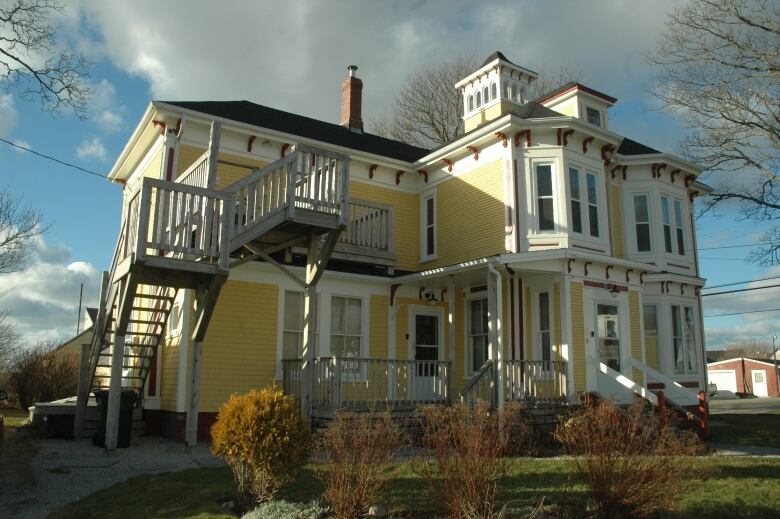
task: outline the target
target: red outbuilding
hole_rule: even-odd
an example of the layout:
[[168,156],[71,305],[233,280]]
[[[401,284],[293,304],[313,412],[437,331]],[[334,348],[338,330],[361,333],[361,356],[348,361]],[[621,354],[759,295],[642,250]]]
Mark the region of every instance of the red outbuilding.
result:
[[772,360],[761,360],[741,357],[709,363],[707,369],[708,383],[716,386],[717,392],[715,398],[730,398],[747,396],[766,397],[780,397],[780,391],[778,387],[778,371]]

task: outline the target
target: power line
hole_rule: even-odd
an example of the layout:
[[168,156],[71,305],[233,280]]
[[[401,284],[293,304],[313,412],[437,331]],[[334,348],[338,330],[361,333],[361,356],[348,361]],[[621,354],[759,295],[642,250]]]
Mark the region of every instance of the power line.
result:
[[99,177],[103,179],[108,179],[108,177],[104,175],[84,168],[79,166],[56,158],[36,151],[32,149],[7,140],[0,137],[0,141],[1,141],[9,145],[33,154],[46,159],[77,170],[84,173]]
[[762,278],[750,280],[733,282],[718,285],[714,285],[707,287],[703,288],[703,290],[707,290],[711,289],[737,285],[755,282],[762,281],[780,279],[780,276],[776,276],[774,277]]
[[738,312],[718,314],[704,315],[705,318],[709,317],[728,316],[739,315],[756,313],[760,313],[776,311],[780,311],[780,308],[774,308],[772,309],[758,310],[752,311]]
[[749,261],[748,259],[744,258],[735,258],[713,257],[699,257],[700,261],[702,259],[706,260],[733,261]]
[[723,249],[738,248],[756,246],[769,245],[773,242],[757,242],[755,243],[746,244],[738,245],[721,246],[709,247],[698,247],[697,250],[710,250]]
[[780,284],[776,284],[772,285],[768,285],[757,287],[753,287],[731,290],[718,292],[705,294],[702,294],[701,297],[711,296],[734,293],[751,291],[755,290],[771,288],[780,287]]

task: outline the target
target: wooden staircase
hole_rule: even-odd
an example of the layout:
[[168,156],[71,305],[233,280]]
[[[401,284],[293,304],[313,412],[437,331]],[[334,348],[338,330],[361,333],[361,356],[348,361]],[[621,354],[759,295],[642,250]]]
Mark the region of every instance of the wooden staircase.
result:
[[[129,196],[110,271],[104,273],[99,309],[88,366],[80,381],[74,435],[80,436],[79,423],[83,423],[83,410],[89,391],[108,389],[116,395],[122,390],[134,390],[141,399],[155,353],[162,342],[177,290],[194,288],[196,304],[193,335],[193,363],[198,363],[203,339],[220,292],[231,267],[253,259],[264,259],[285,272],[285,267],[275,261],[270,255],[290,245],[308,241],[311,268],[307,268],[307,281],[300,281],[308,290],[316,284],[348,218],[348,176],[349,156],[299,144],[285,157],[263,168],[253,169],[245,178],[222,190],[214,189],[219,147],[219,122],[212,125],[209,149],[174,182],[144,177],[139,188]],[[197,375],[200,366],[195,365],[191,409],[197,410]],[[109,397],[109,421],[118,408],[118,399]]]

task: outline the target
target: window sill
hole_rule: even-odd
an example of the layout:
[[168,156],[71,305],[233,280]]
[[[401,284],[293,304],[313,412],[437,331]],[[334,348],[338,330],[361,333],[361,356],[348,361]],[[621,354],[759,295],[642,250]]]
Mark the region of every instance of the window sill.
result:
[[438,254],[432,254],[434,255],[423,257],[421,257],[419,261],[421,263],[426,263],[438,259]]

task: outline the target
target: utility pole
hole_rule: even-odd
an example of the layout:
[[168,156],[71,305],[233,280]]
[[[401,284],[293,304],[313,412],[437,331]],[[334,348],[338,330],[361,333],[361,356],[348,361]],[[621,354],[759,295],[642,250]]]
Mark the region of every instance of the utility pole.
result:
[[778,358],[777,335],[776,333],[772,335],[773,345],[773,354],[776,382],[777,380],[778,391],[780,391],[780,371],[778,371]]
[[83,289],[84,285],[85,284],[81,283],[80,288],[79,305],[77,318],[76,335],[78,335],[80,330],[81,319],[81,315],[83,296]]

